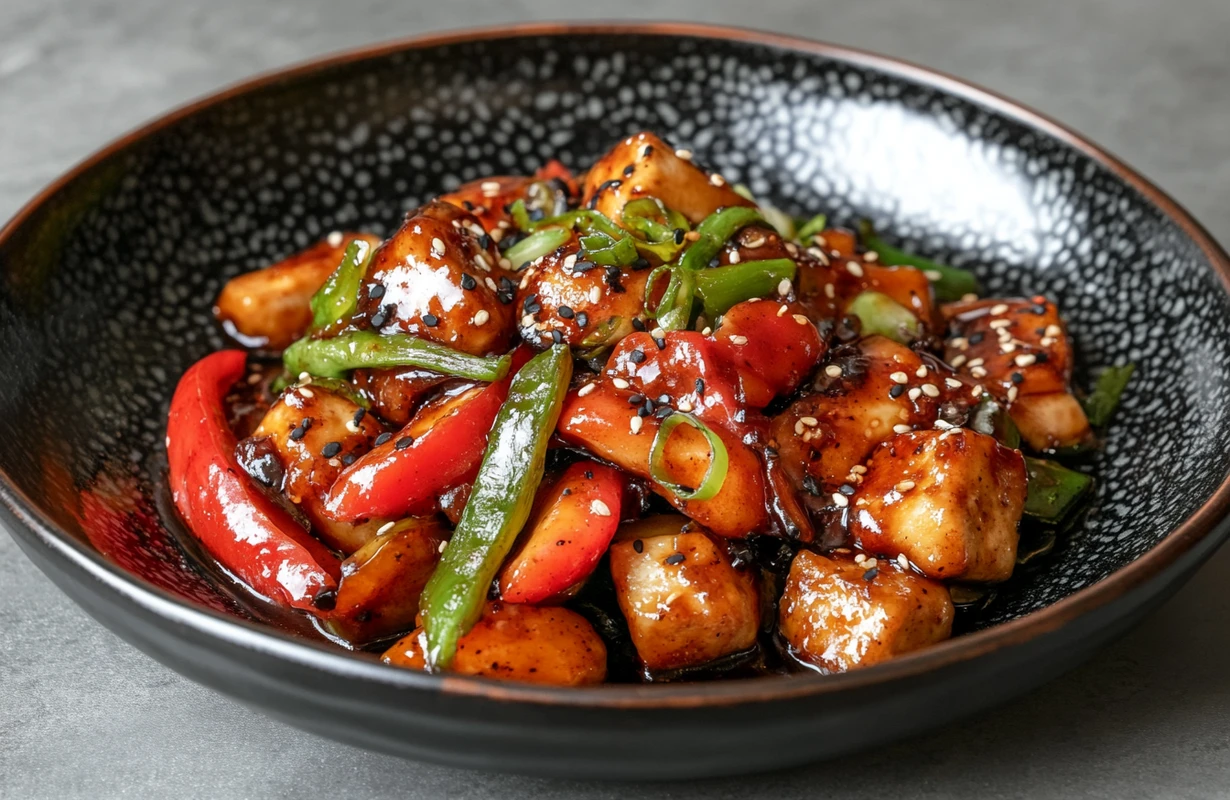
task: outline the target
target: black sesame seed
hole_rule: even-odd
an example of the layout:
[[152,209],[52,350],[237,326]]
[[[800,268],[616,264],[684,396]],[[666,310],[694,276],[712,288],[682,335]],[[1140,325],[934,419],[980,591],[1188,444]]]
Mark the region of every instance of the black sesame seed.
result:
[[347,453],[341,457],[341,461],[345,466],[349,466],[357,460],[357,456],[353,453]]
[[628,164],[624,169],[622,174],[626,177],[630,177],[634,174],[635,170],[635,166],[632,164]]
[[634,329],[639,332],[644,332],[646,328],[645,322],[638,317],[632,319],[632,325]]
[[335,607],[337,592],[333,589],[326,589],[321,591],[313,597],[312,603],[314,607],[326,611],[331,610]]
[[669,565],[676,565],[686,561],[686,555],[677,552],[666,558],[665,563]]
[[589,319],[587,312],[577,312],[575,319],[576,323],[581,329],[587,327]]
[[643,409],[646,415],[653,414],[656,409],[656,405],[652,399],[646,398],[643,405]]
[[573,271],[577,273],[583,273],[589,271],[597,266],[594,262],[582,260],[577,260],[573,266]]
[[666,345],[665,337],[654,337],[653,341],[659,350],[664,350]]
[[703,394],[705,390],[705,384],[703,378],[697,378],[694,383],[694,387],[697,394]]
[[554,344],[562,344],[563,338],[561,331],[557,330],[552,330],[551,335]]
[[566,305],[562,305],[558,307],[558,312],[559,316],[566,319],[574,319],[575,313],[572,308]]
[[631,361],[638,364],[643,362],[647,359],[645,353],[639,349],[635,349],[628,355]]
[[378,435],[374,441],[374,445],[378,446],[382,445],[387,442],[392,438],[392,434],[388,432],[385,432]]
[[379,312],[371,317],[370,322],[371,327],[376,328],[380,328],[384,326],[387,320],[383,312]]
[[879,573],[878,565],[877,567],[872,567],[863,574],[863,578],[868,581],[874,580],[875,576],[876,578]]
[[584,477],[588,480],[594,480],[594,474],[592,470],[586,470],[584,473]]
[[662,404],[667,404],[671,402],[671,397],[667,394],[660,394],[656,400],[657,403]]
[[435,315],[428,313],[430,314],[425,314],[422,318],[423,322],[429,327],[436,327],[439,323],[439,319]]
[[985,337],[985,332],[979,331],[970,336],[968,340],[970,344],[975,345],[979,344],[983,341]]
[[819,496],[821,492],[821,489],[817,481],[810,475],[806,475],[802,481],[802,485],[805,491],[814,496]]
[[1047,309],[1045,305],[1041,304],[1038,304],[1031,307],[1030,311],[1036,315],[1043,315],[1047,313]]
[[511,292],[515,291],[516,285],[508,276],[502,276],[499,281],[498,284],[500,291],[507,292]]
[[475,207],[471,201],[467,200],[463,200],[462,203],[463,208],[468,211],[473,211]]
[[461,285],[464,290],[473,290],[477,285],[476,280],[470,275],[466,273],[463,273],[461,279]]
[[685,239],[685,231],[681,228],[676,228],[673,233],[674,243],[677,245],[682,245]]
[[382,298],[386,291],[386,287],[381,284],[376,284],[369,289],[368,295],[371,300],[378,300]]
[[1018,385],[1024,382],[1025,378],[1023,374],[1019,372],[1013,372],[1010,377],[1012,382],[1013,383]]
[[638,257],[632,264],[632,269],[635,271],[642,271],[650,268],[650,263],[643,257]]
[[478,243],[480,248],[486,250],[490,247],[491,243],[491,238],[489,234],[484,233],[479,239]]
[[305,436],[306,432],[305,428],[299,427],[294,428],[289,435],[290,440],[295,441],[299,441]]
[[328,442],[322,449],[321,454],[324,458],[331,458],[339,454],[342,447],[339,442]]
[[848,484],[842,484],[839,488],[839,492],[843,495],[848,496],[852,496],[855,492],[855,488]]
[[352,417],[353,422],[356,426],[360,424],[363,420],[366,414],[366,409],[362,408],[358,408],[354,413]]
[[642,406],[637,409],[637,416],[642,418],[650,415],[652,412],[648,410],[645,406]]
[[634,405],[639,405],[643,403],[645,399],[644,395],[640,394],[635,394],[628,398],[629,404]]
[[514,296],[511,292],[501,291],[497,293],[497,298],[502,304],[507,305],[511,304],[514,300]]
[[572,492],[572,490],[570,487],[566,487],[561,494],[563,495],[561,496],[570,496]]
[[675,413],[674,409],[668,406],[659,407],[654,416],[659,419],[664,419],[674,413]]
[[528,305],[525,308],[526,313],[533,314],[538,314],[542,309],[541,303],[535,302]]
[[398,439],[395,444],[395,449],[400,450],[406,449],[412,445],[414,441],[413,436],[405,436]]
[[642,157],[647,158],[653,153],[654,149],[652,145],[645,145],[642,153]]
[[538,299],[538,295],[536,293],[532,293],[527,296],[523,302],[523,309],[527,312],[531,314],[530,307],[536,303]]
[[893,399],[899,398],[905,391],[905,386],[898,384],[894,384],[889,390],[889,397]]
[[1046,363],[1048,359],[1048,355],[1044,352],[1040,352],[1035,355],[1036,363]]
[[644,549],[644,545],[642,539],[637,539],[633,541],[632,547],[636,553],[642,553]]

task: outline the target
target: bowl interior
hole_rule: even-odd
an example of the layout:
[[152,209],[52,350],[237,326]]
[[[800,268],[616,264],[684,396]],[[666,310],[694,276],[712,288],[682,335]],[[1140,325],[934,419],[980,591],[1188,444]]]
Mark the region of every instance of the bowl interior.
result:
[[192,361],[226,343],[211,316],[211,303],[225,279],[276,260],[338,228],[390,233],[406,210],[440,191],[485,174],[530,172],[552,156],[581,168],[624,135],[648,128],[694,150],[698,159],[797,215],[825,211],[839,224],[869,217],[906,247],[975,270],[992,294],[1042,293],[1057,300],[1075,335],[1083,371],[1130,360],[1139,368],[1097,461],[1098,499],[1087,520],[968,619],[980,628],[1037,610],[1101,579],[1147,551],[1209,498],[1229,468],[1230,299],[1210,260],[1180,225],[1091,157],[1011,116],[944,91],[872,59],[848,60],[739,41],[594,31],[587,34],[521,35],[408,49],[300,72],[227,97],[130,142],[67,183],[0,242],[0,467],[15,486],[62,528],[139,578],[215,609],[243,613],[195,572],[176,545],[159,502],[165,411],[177,378]]

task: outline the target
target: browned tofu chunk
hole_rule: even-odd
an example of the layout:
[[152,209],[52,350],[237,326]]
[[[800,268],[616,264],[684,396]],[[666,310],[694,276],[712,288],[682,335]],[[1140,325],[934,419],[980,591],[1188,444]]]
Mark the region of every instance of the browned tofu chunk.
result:
[[1017,526],[1023,510],[1026,493],[1026,471],[1022,454],[999,444],[993,437],[963,429],[902,434],[879,447],[868,462],[867,472],[855,496],[849,529],[857,544],[866,551],[894,558],[902,554],[923,573],[931,578],[995,583],[1012,576],[1018,544]]
[[631,638],[646,669],[657,671],[700,665],[749,648],[755,643],[760,619],[760,608],[756,579],[750,571],[735,568],[721,543],[694,524],[685,532],[686,521],[680,516],[677,532],[645,538],[624,538],[610,548],[610,564],[618,601],[629,627]]
[[671,147],[654,134],[645,132],[629,137],[618,143],[590,169],[585,178],[583,202],[619,223],[626,203],[642,197],[656,197],[667,207],[680,213],[696,224],[718,209],[733,206],[753,206],[752,202],[735,192],[720,176],[707,174],[693,163],[688,155]]
[[802,550],[794,558],[779,606],[779,629],[796,659],[830,673],[876,664],[947,639],[951,634],[954,609],[947,587],[887,562],[840,560]]
[[[606,679],[606,646],[584,617],[568,609],[489,602],[475,626],[459,640],[456,652],[448,671],[452,673],[542,684],[572,686],[600,684]],[[421,627],[400,640],[384,653],[382,660],[387,664],[425,671],[425,636]]]

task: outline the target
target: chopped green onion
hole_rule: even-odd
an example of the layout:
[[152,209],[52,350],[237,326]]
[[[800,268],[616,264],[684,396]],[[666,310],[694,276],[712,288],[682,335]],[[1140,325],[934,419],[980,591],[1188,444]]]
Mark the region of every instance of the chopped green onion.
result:
[[1021,440],[1018,428],[1005,407],[990,394],[983,394],[970,416],[969,427],[977,432],[995,437],[1002,444],[1013,449],[1019,449]]
[[401,333],[381,335],[371,331],[356,331],[325,339],[303,338],[288,347],[283,354],[284,366],[291,375],[299,375],[305,372],[315,377],[341,378],[350,370],[361,368],[384,368],[415,366],[446,374],[488,382],[500,379],[507,373],[511,360],[509,356],[485,357],[463,353],[446,346]]
[[596,232],[580,236],[581,253],[577,257],[599,265],[623,267],[632,264],[638,257],[638,252],[632,237],[627,235],[620,238],[614,238],[602,232]]
[[783,279],[793,280],[798,268],[793,260],[785,258],[753,261],[702,270],[695,273],[696,293],[702,300],[704,312],[710,319],[715,318],[739,302],[775,293],[778,286]]
[[339,265],[310,299],[312,318],[310,332],[316,332],[351,316],[357,307],[359,287],[366,272],[367,264],[374,250],[368,242],[355,238],[347,247]]
[[1125,365],[1109,367],[1103,370],[1098,377],[1093,391],[1084,401],[1084,410],[1091,426],[1100,427],[1108,423],[1117,408],[1123,393],[1135,369],[1134,363]]
[[651,255],[663,263],[673,261],[684,246],[684,242],[676,240],[676,231],[690,231],[690,224],[682,214],[666,207],[655,197],[643,197],[631,201],[625,205],[621,213],[621,221],[624,227],[633,233],[634,243],[639,253]]
[[861,327],[861,332],[865,335],[879,334],[903,344],[908,344],[923,334],[923,326],[914,313],[883,293],[872,291],[861,292],[847,307],[846,314],[859,317]]
[[796,236],[797,241],[806,245],[811,243],[811,238],[820,233],[827,227],[827,215],[822,213],[816,215],[809,220],[801,224],[798,228]]
[[[728,454],[722,439],[703,423],[688,413],[675,412],[663,420],[654,438],[651,449],[649,467],[651,478],[682,500],[708,500],[716,495],[724,483],[728,469]],[[693,490],[672,481],[665,464],[665,449],[672,432],[681,424],[686,424],[698,430],[706,437],[710,450],[710,462],[700,485]]]
[[552,227],[538,230],[509,248],[503,255],[517,268],[526,263],[531,262],[552,252],[568,241],[573,236],[569,229]]
[[[654,269],[647,278],[646,299],[645,307],[647,315],[657,320],[658,326],[666,330],[681,330],[687,328],[691,318],[692,300],[695,293],[695,279],[692,273],[675,264],[664,264]],[[651,308],[650,301],[653,287],[663,272],[669,272],[670,278],[667,286],[658,304]]]
[[1028,477],[1027,492],[1024,513],[1046,523],[1057,524],[1073,511],[1093,486],[1093,477],[1068,469],[1055,462],[1031,457],[1025,457]]
[[947,302],[959,300],[966,295],[979,292],[979,285],[975,276],[967,271],[937,263],[928,259],[913,255],[893,247],[880,240],[869,220],[862,220],[859,225],[859,234],[864,246],[877,253],[879,262],[887,266],[903,265],[914,267],[922,271],[930,281],[937,300],[941,302]]
[[530,224],[532,229],[539,229],[547,227],[560,227],[577,230],[583,233],[602,232],[613,238],[619,238],[627,234],[608,217],[600,212],[590,209],[576,209],[551,217]]
[[534,226],[530,219],[529,214],[523,199],[518,198],[508,208],[509,214],[515,226],[523,232],[529,232],[533,230]]

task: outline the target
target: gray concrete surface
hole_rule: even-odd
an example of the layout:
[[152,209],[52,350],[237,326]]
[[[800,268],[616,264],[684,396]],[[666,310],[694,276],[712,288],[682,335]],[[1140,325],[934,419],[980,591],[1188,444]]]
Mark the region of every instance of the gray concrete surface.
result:
[[[1057,797],[1130,798],[1230,797],[1230,549],[1213,559],[1183,591],[1130,635],[1076,672],[1004,708],[917,739],[846,761],[751,779],[636,787],[556,782],[465,773],[370,754],[300,733],[182,679],[113,637],[68,601],[21,555],[8,537],[0,540],[0,798],[220,797],[583,798],[977,798]],[[551,0],[416,3],[411,0],[216,0],[181,3],[159,0],[3,0],[0,4],[0,218],[6,218],[43,185],[103,142],[167,108],[252,73],[336,49],[412,33],[478,24],[570,17],[685,18],[772,29],[874,49],[934,66],[1014,96],[1076,127],[1138,167],[1187,205],[1223,242],[1230,241],[1230,8],[1228,0],[889,0],[627,0],[601,7]]]

